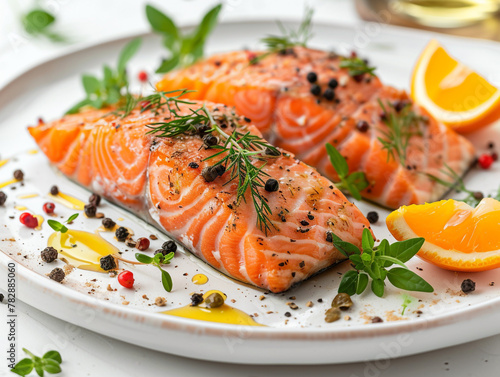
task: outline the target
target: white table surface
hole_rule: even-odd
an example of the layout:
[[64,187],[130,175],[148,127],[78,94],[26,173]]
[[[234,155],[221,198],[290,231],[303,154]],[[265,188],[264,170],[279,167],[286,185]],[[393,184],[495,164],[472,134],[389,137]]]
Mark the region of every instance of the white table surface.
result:
[[[399,359],[351,364],[315,366],[260,366],[221,364],[187,359],[148,350],[105,337],[59,320],[23,303],[17,301],[18,325],[18,349],[24,347],[39,355],[48,347],[59,350],[64,358],[62,377],[99,376],[236,376],[324,376],[329,375],[355,377],[402,376],[497,376],[500,365],[500,336],[495,336],[471,343],[419,355]],[[144,14],[144,1],[132,0],[40,0],[41,4],[47,6],[58,18],[57,29],[72,37],[73,43],[66,45],[58,45],[32,39],[23,33],[18,23],[19,13],[33,5],[33,0],[0,0],[0,89],[14,77],[33,66],[59,55],[95,43],[144,32],[149,29]],[[299,19],[302,15],[305,2],[297,0],[226,0],[222,20],[255,19]],[[307,2],[316,8],[315,20],[322,21],[357,24],[361,23],[350,0],[317,0]],[[174,16],[180,25],[196,20],[216,1],[202,0],[171,0],[165,1],[149,0],[154,4]],[[8,372],[5,359],[7,326],[6,321],[6,306],[0,304],[0,375],[15,375]],[[0,154],[9,141],[0,139]],[[25,356],[20,352],[18,360]]]

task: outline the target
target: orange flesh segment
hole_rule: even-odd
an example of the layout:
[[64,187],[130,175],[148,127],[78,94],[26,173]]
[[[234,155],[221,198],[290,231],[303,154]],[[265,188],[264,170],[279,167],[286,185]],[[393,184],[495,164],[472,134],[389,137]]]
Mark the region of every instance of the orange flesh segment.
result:
[[457,208],[457,202],[450,200],[423,205],[407,207],[404,216],[406,223],[418,236],[424,237],[426,241],[448,250],[456,250],[465,253],[483,252],[496,250],[500,250],[500,237],[496,236],[500,227],[500,203],[488,211],[481,213],[481,205],[474,209],[465,207]]

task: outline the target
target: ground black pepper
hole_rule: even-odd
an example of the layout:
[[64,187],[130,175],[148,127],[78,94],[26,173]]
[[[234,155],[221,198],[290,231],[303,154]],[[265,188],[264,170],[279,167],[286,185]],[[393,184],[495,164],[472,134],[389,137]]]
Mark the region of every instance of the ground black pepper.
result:
[[50,246],[41,251],[41,258],[44,262],[49,263],[50,263],[57,259],[58,255],[58,253],[56,249],[54,247]]

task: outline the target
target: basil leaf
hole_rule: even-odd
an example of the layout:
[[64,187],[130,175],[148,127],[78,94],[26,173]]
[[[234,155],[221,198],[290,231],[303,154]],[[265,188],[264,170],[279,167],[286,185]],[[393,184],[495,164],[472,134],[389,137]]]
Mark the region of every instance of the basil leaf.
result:
[[43,355],[42,359],[50,359],[60,363],[62,362],[62,359],[60,354],[58,351],[52,350],[53,351],[49,351]]
[[80,214],[76,213],[72,215],[66,220],[66,224],[67,222],[68,224],[75,220],[79,215]]
[[160,269],[162,273],[162,284],[164,288],[167,292],[170,292],[172,289],[173,283],[172,285],[172,280],[170,274],[166,271],[160,268]]
[[369,279],[368,275],[364,273],[359,273],[358,278],[356,290],[356,294],[360,294],[363,293],[367,286]]
[[177,27],[172,19],[156,8],[150,5],[146,5],[146,15],[149,22],[154,31],[164,34],[170,38],[174,40],[179,39],[179,32]]
[[49,219],[48,221],[47,219],[47,224],[54,230],[57,232],[59,232],[64,233],[68,231],[68,228],[59,222],[55,220]]
[[338,236],[333,233],[332,234],[334,247],[345,256],[348,257],[353,254],[361,254],[361,253],[358,247],[353,244],[341,240]]
[[136,38],[138,39],[134,39],[127,44],[123,49],[120,54],[118,61],[117,70],[119,74],[122,74],[125,70],[125,68],[128,62],[137,52],[140,47],[141,43],[141,38]]
[[179,55],[174,55],[172,58],[168,59],[163,59],[161,64],[156,71],[156,73],[166,73],[172,70],[178,66],[180,61]]
[[362,237],[362,244],[363,250],[373,249],[374,245],[374,239],[371,232],[368,228],[366,228],[363,230]]
[[42,363],[43,370],[51,374],[56,374],[61,372],[61,368],[58,362],[52,359],[44,359],[43,358]]
[[18,362],[12,370],[10,371],[21,376],[25,376],[29,374],[30,374],[34,367],[34,363],[32,359],[26,358]]
[[387,276],[389,280],[395,287],[406,290],[411,291],[430,292],[434,291],[433,287],[422,278],[413,272],[407,269],[399,267],[396,267],[389,270]]
[[153,258],[150,257],[144,254],[138,253],[136,253],[135,256],[136,260],[142,263],[146,264],[150,264],[153,262]]
[[345,273],[339,286],[338,291],[340,293],[346,293],[350,295],[351,296],[355,294],[356,292],[358,277],[358,272],[354,270],[350,270]]
[[327,142],[326,148],[330,161],[333,167],[337,173],[340,178],[345,178],[349,172],[349,168],[347,163],[345,159],[335,147]]
[[383,281],[379,279],[376,279],[372,280],[371,288],[374,294],[379,297],[382,297],[384,294],[385,285]]
[[394,243],[390,246],[390,251],[391,255],[399,260],[404,263],[411,259],[421,248],[425,242],[425,238],[413,238],[407,240]]
[[100,83],[98,79],[94,76],[88,75],[83,75],[82,78],[82,83],[85,91],[88,96],[92,94],[93,94],[97,93],[100,87]]

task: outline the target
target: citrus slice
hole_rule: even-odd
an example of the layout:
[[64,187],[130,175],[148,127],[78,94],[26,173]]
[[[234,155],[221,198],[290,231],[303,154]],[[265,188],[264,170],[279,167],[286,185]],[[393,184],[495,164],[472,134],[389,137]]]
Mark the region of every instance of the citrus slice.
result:
[[423,259],[442,268],[457,271],[482,271],[500,267],[500,202],[491,198],[484,198],[475,209],[463,202],[452,200],[447,200],[421,205],[404,206],[393,212],[388,216],[386,222],[390,231],[397,240],[405,240],[417,237],[423,237],[426,241],[417,255]]
[[460,132],[469,132],[491,124],[500,118],[500,91],[480,75],[451,57],[436,40],[431,40],[419,57],[413,72],[411,84],[411,93],[414,101],[423,107],[438,120]]

